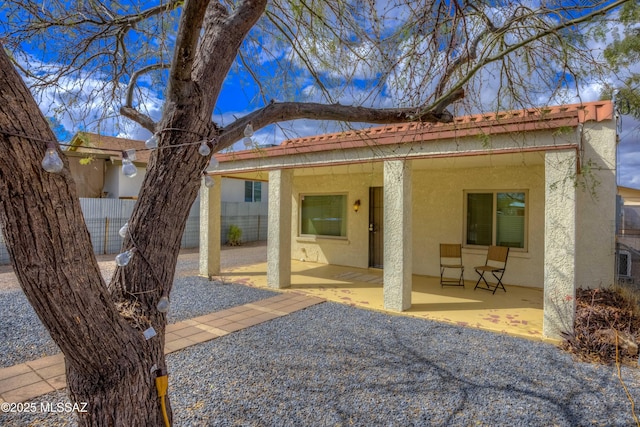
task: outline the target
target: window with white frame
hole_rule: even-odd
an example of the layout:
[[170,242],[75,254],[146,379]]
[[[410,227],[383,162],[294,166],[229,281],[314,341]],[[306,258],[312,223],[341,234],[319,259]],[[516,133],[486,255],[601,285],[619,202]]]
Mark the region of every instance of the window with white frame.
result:
[[465,207],[466,211],[465,234],[465,245],[489,246],[494,245],[526,249],[527,215],[527,192],[522,190],[514,191],[471,191],[465,192]]
[[347,194],[331,194],[329,195],[300,195],[300,235],[335,237],[346,237],[347,209]]

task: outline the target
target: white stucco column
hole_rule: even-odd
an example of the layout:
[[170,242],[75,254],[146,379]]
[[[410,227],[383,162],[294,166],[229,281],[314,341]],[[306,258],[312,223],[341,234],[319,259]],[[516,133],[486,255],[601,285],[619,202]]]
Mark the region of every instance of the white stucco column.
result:
[[383,277],[384,307],[389,310],[402,311],[411,307],[412,276],[412,184],[411,161],[394,160],[384,162],[384,256],[384,270]]
[[202,184],[200,191],[200,229],[199,252],[199,275],[205,277],[209,278],[220,274],[220,255],[221,227],[221,177],[217,176],[213,177],[215,183],[213,187],[209,188]]
[[576,258],[576,190],[575,186],[576,154],[574,150],[545,152],[545,222],[544,245],[544,301],[543,336],[555,339],[562,338],[561,332],[572,331],[575,314]]
[[292,186],[293,170],[275,170],[269,172],[268,229],[267,254],[267,283],[269,287],[278,289],[291,287],[291,254]]

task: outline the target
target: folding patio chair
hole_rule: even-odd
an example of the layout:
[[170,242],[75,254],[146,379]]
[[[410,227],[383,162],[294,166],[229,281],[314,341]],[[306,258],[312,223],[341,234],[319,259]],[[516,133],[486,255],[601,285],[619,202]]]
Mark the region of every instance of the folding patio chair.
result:
[[[440,281],[441,287],[446,286],[460,286],[464,287],[463,272],[464,274],[464,266],[462,265],[461,246],[460,244],[440,244],[440,275],[441,279]],[[445,269],[459,270],[460,273],[459,278],[444,278]]]
[[[502,288],[506,293],[506,290],[502,282],[502,278],[504,274],[506,266],[509,251],[509,247],[497,246],[489,246],[485,265],[476,267],[474,267],[475,270],[480,276],[474,288],[474,290],[478,288],[491,291],[494,295],[498,288]],[[495,285],[488,282],[484,277],[485,273],[491,273],[497,281]],[[483,285],[479,284],[482,280]]]

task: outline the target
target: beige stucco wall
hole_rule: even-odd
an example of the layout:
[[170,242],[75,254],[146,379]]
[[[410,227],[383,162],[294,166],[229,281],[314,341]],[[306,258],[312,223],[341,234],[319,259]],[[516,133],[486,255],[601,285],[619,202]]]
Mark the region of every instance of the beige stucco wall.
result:
[[583,148],[581,158],[583,177],[580,181],[577,193],[576,256],[576,286],[590,288],[602,286],[606,287],[614,284],[615,264],[615,223],[617,187],[616,182],[616,136],[613,122],[588,122],[584,125]]
[[[464,213],[464,190],[524,190],[528,192],[528,251],[511,251],[505,283],[536,287],[542,287],[543,271],[544,189],[544,167],[540,164],[529,166],[508,166],[489,168],[455,169],[413,169],[413,273],[417,274],[439,276],[439,242],[461,243],[463,238]],[[367,173],[334,174],[327,169],[328,175],[300,176],[294,177],[292,220],[292,258],[297,259],[364,268],[368,266],[369,187],[383,186],[383,178],[381,173]],[[362,204],[358,214],[348,208],[347,239],[317,239],[298,236],[300,194],[342,193],[347,195],[349,205],[359,198]],[[464,248],[463,261],[466,266],[465,277],[469,280],[476,280],[472,267],[484,263],[487,250]],[[315,173],[323,173],[319,167]]]
[[[414,170],[414,184],[413,188],[414,200],[413,242],[414,246],[414,274],[439,276],[439,243],[464,243],[464,224],[466,219],[464,209],[465,191],[502,190],[524,190],[527,194],[527,250],[514,249],[510,251],[506,272],[503,281],[508,284],[515,284],[533,287],[543,287],[543,241],[544,219],[544,169],[542,165],[520,165],[488,168],[424,170]],[[477,280],[477,275],[472,267],[484,264],[486,256],[486,249],[463,248],[463,263],[465,267],[465,280]]]
[[[327,168],[328,175],[294,177],[292,197],[292,258],[297,259],[303,259],[308,261],[364,268],[368,267],[369,211],[368,207],[369,187],[376,186],[382,186],[382,174],[334,174]],[[325,238],[299,237],[300,194],[347,194],[347,238]],[[361,200],[361,205],[357,214],[351,207],[356,200]]]
[[[465,191],[500,190],[523,190],[527,192],[527,250],[511,249],[504,283],[543,288],[544,277],[545,181],[545,164],[524,164],[516,166],[503,166],[444,169],[413,168],[413,274],[437,276],[439,272],[439,243],[462,243],[464,239],[464,203]],[[292,201],[292,258],[363,268],[368,267],[368,219],[369,187],[383,185],[382,173],[364,173],[336,174],[327,169],[327,175],[299,176],[294,178]],[[615,163],[615,145],[603,141],[596,143],[596,149],[586,146],[583,156],[593,160],[598,158],[603,170],[590,170],[589,175],[598,181],[576,191],[577,224],[576,281],[577,286],[593,287],[612,283],[614,270],[615,175],[608,166]],[[299,237],[299,194],[322,194],[339,193],[347,194],[349,207],[358,198],[362,204],[358,214],[348,208],[347,239],[320,239]],[[486,249],[464,248],[465,279],[476,280],[472,267],[483,264],[486,254]],[[322,173],[323,169],[317,168],[315,173]]]

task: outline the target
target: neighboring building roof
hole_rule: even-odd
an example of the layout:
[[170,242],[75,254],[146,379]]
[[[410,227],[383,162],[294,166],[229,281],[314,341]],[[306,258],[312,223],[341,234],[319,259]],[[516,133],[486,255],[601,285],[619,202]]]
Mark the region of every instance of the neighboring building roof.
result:
[[[101,135],[93,133],[83,132],[78,132],[73,138],[70,144],[68,151],[81,153],[108,154],[110,157],[120,159],[121,157],[120,152],[132,149],[136,150],[136,158],[135,163],[146,164],[148,163],[151,151],[146,149],[144,141],[121,138]],[[99,149],[107,149],[110,151],[104,151]]]
[[618,193],[623,199],[625,205],[640,205],[640,189],[636,189],[622,186],[618,186]]
[[483,114],[458,117],[451,123],[428,123],[414,122],[299,138],[285,141],[279,146],[257,150],[240,151],[215,155],[220,162],[267,157],[365,147],[372,145],[375,140],[375,145],[401,144],[422,141],[431,141],[481,135],[487,135],[538,130],[551,130],[566,127],[576,127],[580,122],[613,120],[613,105],[611,101],[596,102]]

